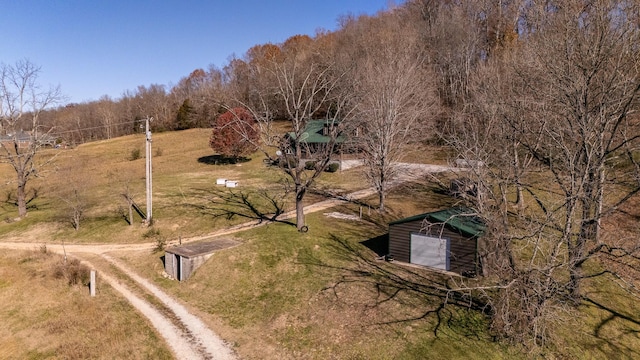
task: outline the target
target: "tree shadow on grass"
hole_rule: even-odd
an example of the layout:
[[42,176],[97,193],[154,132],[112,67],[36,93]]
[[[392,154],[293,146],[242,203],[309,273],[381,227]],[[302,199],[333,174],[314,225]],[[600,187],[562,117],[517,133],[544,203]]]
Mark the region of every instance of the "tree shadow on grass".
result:
[[278,218],[285,212],[283,197],[281,194],[275,194],[265,190],[253,191],[237,191],[233,189],[226,188],[224,189],[202,190],[203,194],[202,197],[205,201],[199,204],[189,203],[187,206],[194,208],[202,215],[217,218],[225,218],[229,220],[236,218],[243,218],[249,220],[257,220],[261,223],[264,221],[282,223],[295,226],[296,223]]
[[302,254],[299,258],[300,262],[334,274],[339,273],[339,278],[322,290],[329,292],[336,301],[349,302],[350,289],[361,287],[369,288],[370,298],[359,304],[348,303],[351,306],[361,306],[364,311],[389,306],[393,309],[398,305],[411,309],[412,315],[406,315],[374,320],[370,325],[389,325],[423,320],[432,317],[436,320],[432,331],[436,338],[443,325],[468,337],[486,337],[486,327],[476,325],[478,321],[471,321],[465,314],[470,309],[480,316],[485,317],[491,312],[490,306],[484,301],[468,291],[461,291],[451,276],[425,270],[397,265],[377,258],[361,245],[372,248],[379,255],[385,252],[385,236],[380,236],[357,243],[346,239],[343,234],[339,235],[331,234],[331,241],[328,246],[329,260],[322,260],[312,252]]
[[[38,206],[33,202],[37,199],[39,199],[40,188],[32,188],[26,192],[26,199],[25,199],[28,210],[37,210]],[[14,190],[12,189],[5,192],[6,199],[4,200],[4,204],[11,206],[11,208],[18,208],[18,202],[17,197]]]
[[221,155],[208,155],[210,156],[205,156],[198,158],[198,162],[209,165],[225,165],[243,163],[250,161],[252,159],[245,157],[232,157]]
[[[624,354],[624,358],[640,358],[640,351],[638,348],[638,343],[625,341],[626,337],[630,335],[637,338],[640,333],[640,319],[632,315],[633,310],[627,314],[617,310],[610,306],[588,296],[584,296],[584,302],[586,306],[591,306],[606,313],[595,327],[592,335],[597,339],[596,347],[601,350],[604,354],[613,358]],[[623,336],[612,336],[608,327],[617,327],[616,333],[622,332]]]

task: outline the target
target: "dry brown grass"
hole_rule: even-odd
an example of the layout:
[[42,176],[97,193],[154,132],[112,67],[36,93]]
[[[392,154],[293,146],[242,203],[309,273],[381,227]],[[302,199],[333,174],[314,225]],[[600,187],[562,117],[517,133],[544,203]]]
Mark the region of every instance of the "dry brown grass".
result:
[[57,278],[56,273],[65,267],[62,256],[35,250],[31,252],[5,252],[0,255],[0,304],[0,318],[3,324],[0,328],[0,359],[43,359],[47,358],[64,359],[169,359],[173,356],[143,318],[122,298],[106,285],[99,284],[97,297],[91,298],[87,287],[79,284],[69,286],[68,270],[62,270],[63,278]]
[[[144,158],[130,160],[131,151],[144,148],[144,135],[139,134],[114,139],[83,144],[73,149],[43,151],[40,157],[46,160],[55,154],[54,164],[40,170],[41,176],[30,181],[28,187],[38,193],[27,218],[16,222],[11,222],[17,215],[16,207],[6,202],[0,202],[0,231],[0,235],[20,241],[33,242],[67,242],[80,243],[103,242],[143,242],[146,229],[141,226],[141,218],[135,215],[132,227],[126,224],[127,206],[123,194],[128,193],[142,208],[146,207]],[[240,180],[240,191],[255,191],[259,189],[272,189],[272,192],[282,194],[282,172],[277,169],[265,167],[261,153],[255,153],[250,161],[236,164],[214,165],[199,161],[214,154],[208,146],[209,129],[193,129],[183,131],[154,134],[153,143],[153,183],[155,227],[169,240],[205,234],[234,223],[204,215],[195,206],[209,204],[209,198],[217,178]],[[325,191],[342,194],[367,187],[358,168],[342,172],[324,173],[317,181],[317,187]],[[430,146],[419,145],[408,160],[420,162],[446,162],[446,152]],[[73,229],[70,222],[68,201],[76,191],[84,209],[84,216],[78,232]],[[0,199],[7,199],[15,191],[11,182],[0,185]],[[10,181],[15,175],[7,164],[0,164],[0,177]],[[287,209],[293,209],[293,199],[290,193],[285,202]],[[321,199],[310,193],[305,201],[309,203]],[[35,224],[46,231],[34,231]]]
[[[0,234],[25,241],[40,242],[62,241],[79,243],[94,242],[141,242],[146,229],[141,226],[141,218],[136,215],[133,226],[128,226],[125,220],[126,204],[123,194],[128,192],[141,207],[145,208],[145,159],[128,160],[131,150],[139,147],[144,148],[144,137],[140,134],[115,139],[84,144],[74,149],[45,151],[40,155],[44,158],[56,153],[55,163],[42,171],[42,177],[33,179],[29,184],[29,189],[38,189],[38,196],[33,202],[28,217],[18,222],[11,222],[17,215],[16,208],[8,203],[0,203],[0,220],[7,220],[0,224]],[[280,175],[276,169],[265,169],[262,159],[257,153],[250,162],[231,165],[210,165],[198,160],[213,154],[207,145],[210,129],[193,129],[180,132],[154,134],[153,150],[155,155],[160,148],[162,155],[153,157],[154,177],[154,211],[155,227],[170,239],[207,233],[227,224],[210,218],[204,219],[193,209],[193,204],[205,202],[208,191],[215,187],[216,177],[240,180],[244,190],[276,183]],[[85,215],[78,232],[73,230],[67,217],[68,211],[64,199],[68,199],[73,190],[78,190],[85,208]],[[7,164],[0,164],[0,177],[9,180],[15,176]],[[0,197],[5,199],[14,191],[12,183],[0,185]],[[36,235],[27,233],[36,223],[38,227],[47,226],[48,231]]]

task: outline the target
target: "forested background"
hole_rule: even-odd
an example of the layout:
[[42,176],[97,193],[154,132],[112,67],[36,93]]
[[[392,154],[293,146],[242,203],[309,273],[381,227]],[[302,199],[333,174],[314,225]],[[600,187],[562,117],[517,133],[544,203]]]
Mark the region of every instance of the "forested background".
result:
[[[41,124],[55,127],[54,133],[61,139],[71,144],[116,137],[140,131],[137,120],[150,116],[154,118],[154,131],[177,130],[196,127],[209,127],[212,121],[224,111],[223,105],[239,95],[249,98],[253,92],[270,86],[264,73],[254,71],[257,66],[278,58],[294,57],[301,52],[313,53],[317,62],[331,62],[349,68],[342,86],[352,86],[356,77],[383,75],[400,79],[410,67],[417,67],[425,78],[424,91],[436,91],[444,113],[460,107],[468,94],[471,79],[491,58],[501,57],[520,40],[518,32],[530,32],[533,25],[524,21],[526,15],[523,1],[431,1],[422,0],[408,2],[376,16],[345,16],[339,20],[339,29],[333,32],[323,31],[311,36],[294,34],[282,44],[257,44],[241,56],[230,59],[226,65],[194,70],[171,86],[154,84],[124,91],[119,98],[103,97],[96,101],[68,104],[42,115]],[[448,117],[440,115],[438,122],[444,122]],[[377,64],[384,72],[370,65]],[[287,117],[282,110],[278,115]]]

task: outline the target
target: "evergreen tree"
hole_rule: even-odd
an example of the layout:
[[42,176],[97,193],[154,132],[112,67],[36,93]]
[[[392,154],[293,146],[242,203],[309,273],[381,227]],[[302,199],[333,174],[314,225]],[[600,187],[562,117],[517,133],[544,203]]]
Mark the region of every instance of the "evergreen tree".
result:
[[193,106],[190,104],[190,100],[188,98],[184,100],[177,113],[175,126],[175,130],[183,130],[195,127],[194,126],[194,119],[193,121],[194,110]]

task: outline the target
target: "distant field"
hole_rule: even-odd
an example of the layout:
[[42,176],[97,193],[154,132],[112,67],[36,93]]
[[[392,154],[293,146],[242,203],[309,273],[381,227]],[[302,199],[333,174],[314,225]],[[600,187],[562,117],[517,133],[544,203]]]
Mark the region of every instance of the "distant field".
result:
[[[17,222],[12,221],[17,215],[17,209],[11,202],[14,186],[12,169],[6,164],[0,164],[0,176],[3,180],[0,193],[5,202],[0,203],[0,234],[8,239],[33,242],[64,241],[81,243],[90,242],[132,242],[149,241],[143,237],[146,230],[140,226],[141,219],[136,213],[133,226],[127,226],[126,217],[128,207],[123,194],[129,194],[143,210],[146,206],[144,158],[131,160],[132,153],[139,151],[144,155],[144,137],[140,134],[110,140],[83,144],[74,149],[42,151],[41,160],[54,159],[52,163],[41,169],[39,176],[28,183],[31,194],[37,193],[37,197],[31,202],[27,218]],[[253,154],[250,161],[226,165],[212,165],[201,160],[214,154],[208,146],[209,129],[194,129],[184,131],[153,134],[153,215],[156,228],[168,239],[200,235],[244,219],[222,219],[211,215],[211,200],[216,198],[215,190],[221,190],[215,184],[217,177],[240,181],[238,192],[267,191],[284,200],[288,209],[293,208],[290,196],[284,197],[283,176],[280,171],[265,166],[262,153]],[[318,187],[342,192],[366,187],[356,169],[344,173],[324,174],[318,181]],[[79,232],[72,229],[69,217],[69,207],[65,200],[74,199],[75,193],[85,209]],[[310,193],[309,202],[314,199]],[[38,223],[38,230],[32,227]]]

